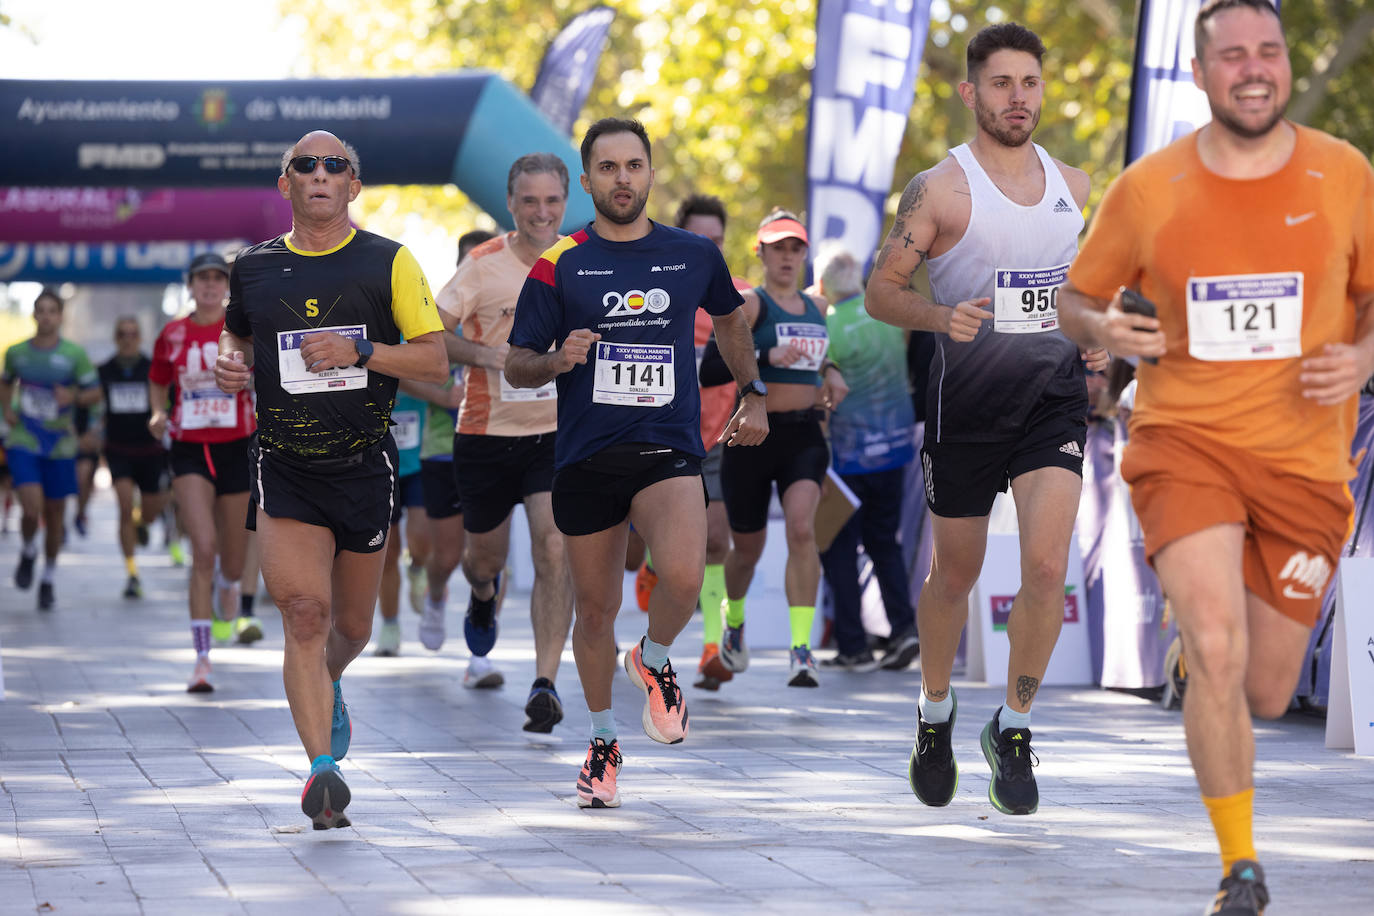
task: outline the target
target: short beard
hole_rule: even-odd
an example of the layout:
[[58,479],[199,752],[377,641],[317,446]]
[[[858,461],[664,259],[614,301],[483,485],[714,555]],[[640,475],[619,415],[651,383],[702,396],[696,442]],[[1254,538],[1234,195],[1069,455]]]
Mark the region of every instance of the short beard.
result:
[[1264,137],[1285,117],[1287,101],[1276,110],[1273,116],[1258,127],[1252,127],[1231,116],[1229,112],[1210,105],[1213,120],[1228,131],[1243,139],[1252,140]]
[[628,225],[634,223],[642,214],[647,202],[648,190],[641,196],[635,197],[626,216],[619,214],[610,209],[614,206],[611,200],[614,191],[605,196],[605,200],[593,196],[593,202],[597,213],[612,222],[621,225]]
[[1004,126],[998,121],[996,115],[980,101],[976,101],[974,110],[978,126],[1002,145],[1011,148],[1017,148],[1029,141],[1038,123],[1040,115],[1039,111],[1034,112],[1028,126],[1022,134]]

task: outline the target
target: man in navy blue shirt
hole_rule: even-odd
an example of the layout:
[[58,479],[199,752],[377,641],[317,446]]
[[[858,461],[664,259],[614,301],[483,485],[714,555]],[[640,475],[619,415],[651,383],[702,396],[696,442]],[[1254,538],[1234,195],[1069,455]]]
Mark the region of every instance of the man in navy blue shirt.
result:
[[580,807],[618,807],[616,779],[621,759],[610,700],[615,661],[614,620],[621,601],[622,564],[630,522],[653,554],[659,579],[650,602],[647,635],[624,656],[631,682],[647,693],[642,722],[650,738],[669,745],[683,741],[689,724],[684,699],[667,656],[672,642],[689,621],[703,578],[706,524],[693,322],[699,306],[712,315],[719,348],[741,389],[741,403],[721,437],[727,445],[758,445],[768,433],[763,384],[759,380],[751,335],[723,256],[709,239],[650,221],[643,211],[653,182],[650,142],[638,121],[609,118],[594,123],[581,143],[582,187],[592,196],[597,218],[544,253],[532,270],[518,300],[505,371],[509,384],[532,388],[557,380],[558,410],[552,501],[555,521],[565,536],[575,595],[574,654],[592,720],[591,744],[577,786]]

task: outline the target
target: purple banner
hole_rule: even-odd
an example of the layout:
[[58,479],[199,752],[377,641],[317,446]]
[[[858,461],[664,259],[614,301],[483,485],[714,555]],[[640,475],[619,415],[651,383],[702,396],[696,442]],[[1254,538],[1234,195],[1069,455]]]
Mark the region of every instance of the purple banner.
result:
[[106,188],[8,188],[0,189],[0,242],[21,243],[50,242],[121,242],[174,241],[214,238],[242,238],[261,240],[274,237],[291,228],[290,204],[274,190],[161,190]]
[[530,98],[550,122],[565,134],[570,133],[590,91],[615,13],[609,6],[598,6],[579,14],[561,31],[548,48],[530,92]]

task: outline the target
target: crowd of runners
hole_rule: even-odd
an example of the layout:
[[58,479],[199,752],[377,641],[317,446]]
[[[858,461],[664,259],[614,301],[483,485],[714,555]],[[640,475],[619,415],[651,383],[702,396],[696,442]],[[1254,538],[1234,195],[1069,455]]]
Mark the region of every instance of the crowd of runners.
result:
[[[252,607],[259,574],[281,615],[285,692],[310,768],[300,805],[317,828],[347,826],[350,792],[341,767],[352,736],[342,674],[375,634],[376,655],[397,655],[402,594],[419,615],[420,644],[441,650],[454,570],[467,582],[465,686],[482,690],[505,682],[495,662],[516,506],[527,520],[535,662],[524,729],[548,735],[566,716],[557,681],[568,635],[591,724],[575,794],[582,808],[617,808],[623,759],[611,691],[618,663],[643,695],[641,725],[651,740],[674,745],[689,738],[689,699],[670,656],[696,610],[705,636],[693,686],[716,692],[749,666],[744,599],[762,557],[773,494],[782,508],[791,687],[818,688],[825,667],[864,671],[922,663],[909,786],[925,806],[950,805],[957,789],[955,658],[997,493],[1009,491],[1018,511],[1022,582],[1010,612],[1006,698],[980,728],[991,805],[1007,815],[1033,815],[1038,806],[1031,710],[1060,631],[1066,571],[1082,482],[1089,377],[1117,357],[1137,363],[1138,387],[1123,468],[1152,563],[1179,624],[1189,677],[1183,711],[1190,758],[1221,849],[1223,880],[1208,913],[1261,914],[1269,896],[1252,838],[1254,717],[1286,711],[1321,600],[1350,525],[1354,397],[1374,371],[1374,169],[1349,145],[1283,118],[1293,81],[1281,22],[1267,0],[1210,0],[1197,16],[1195,75],[1214,120],[1134,164],[1110,186],[1082,242],[1092,177],[1031,142],[1044,104],[1043,43],[1016,23],[987,26],[970,41],[960,95],[975,117],[971,138],[909,181],[865,285],[863,253],[812,244],[801,219],[778,208],[757,227],[758,286],[733,277],[722,253],[727,207],[702,194],[681,202],[673,226],[648,219],[653,144],[637,120],[605,117],[582,136],[580,185],[596,206],[593,221],[561,236],[571,177],[559,156],[534,150],[510,164],[506,199],[515,230],[461,239],[457,270],[436,296],[407,248],[349,224],[364,163],[347,141],[315,130],[283,153],[278,189],[292,203],[292,231],[226,258],[200,254],[187,268],[192,312],[164,327],[146,355],[136,319],[115,323],[115,356],[98,368],[61,331],[63,300],[47,290],[34,302],[35,335],[6,352],[1,383],[8,467],[23,515],[14,584],[51,612],[68,507],[99,447],[118,497],[125,601],[143,594],[135,553],[155,519],[191,542],[188,599],[194,661],[188,691],[212,691],[211,644],[264,636]],[[904,467],[919,452],[934,555],[914,610],[895,541]],[[874,560],[892,633],[876,658],[859,623],[853,556],[860,540]],[[832,544],[818,550],[815,517],[826,477],[835,471],[859,497],[859,511]],[[811,649],[822,564],[835,593],[836,656],[819,665]],[[638,569],[643,638],[618,648],[613,630],[626,569]],[[900,363],[911,333],[934,342],[913,406]]]

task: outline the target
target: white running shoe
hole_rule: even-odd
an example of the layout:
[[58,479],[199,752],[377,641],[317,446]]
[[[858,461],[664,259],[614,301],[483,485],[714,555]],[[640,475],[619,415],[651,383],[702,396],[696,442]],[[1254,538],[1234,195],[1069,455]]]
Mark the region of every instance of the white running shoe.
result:
[[431,598],[425,600],[418,632],[418,636],[421,643],[425,648],[435,651],[441,649],[446,637],[446,596],[436,604]]
[[192,676],[188,682],[187,692],[196,693],[208,693],[213,691],[213,686],[210,680],[210,676],[212,672],[212,666],[207,656],[198,655]]
[[492,689],[502,686],[504,682],[504,676],[489,658],[485,656],[472,656],[464,676],[463,684],[466,688],[475,689]]
[[395,657],[399,655],[401,639],[399,620],[384,620],[378,634],[376,647],[373,654],[380,657]]

